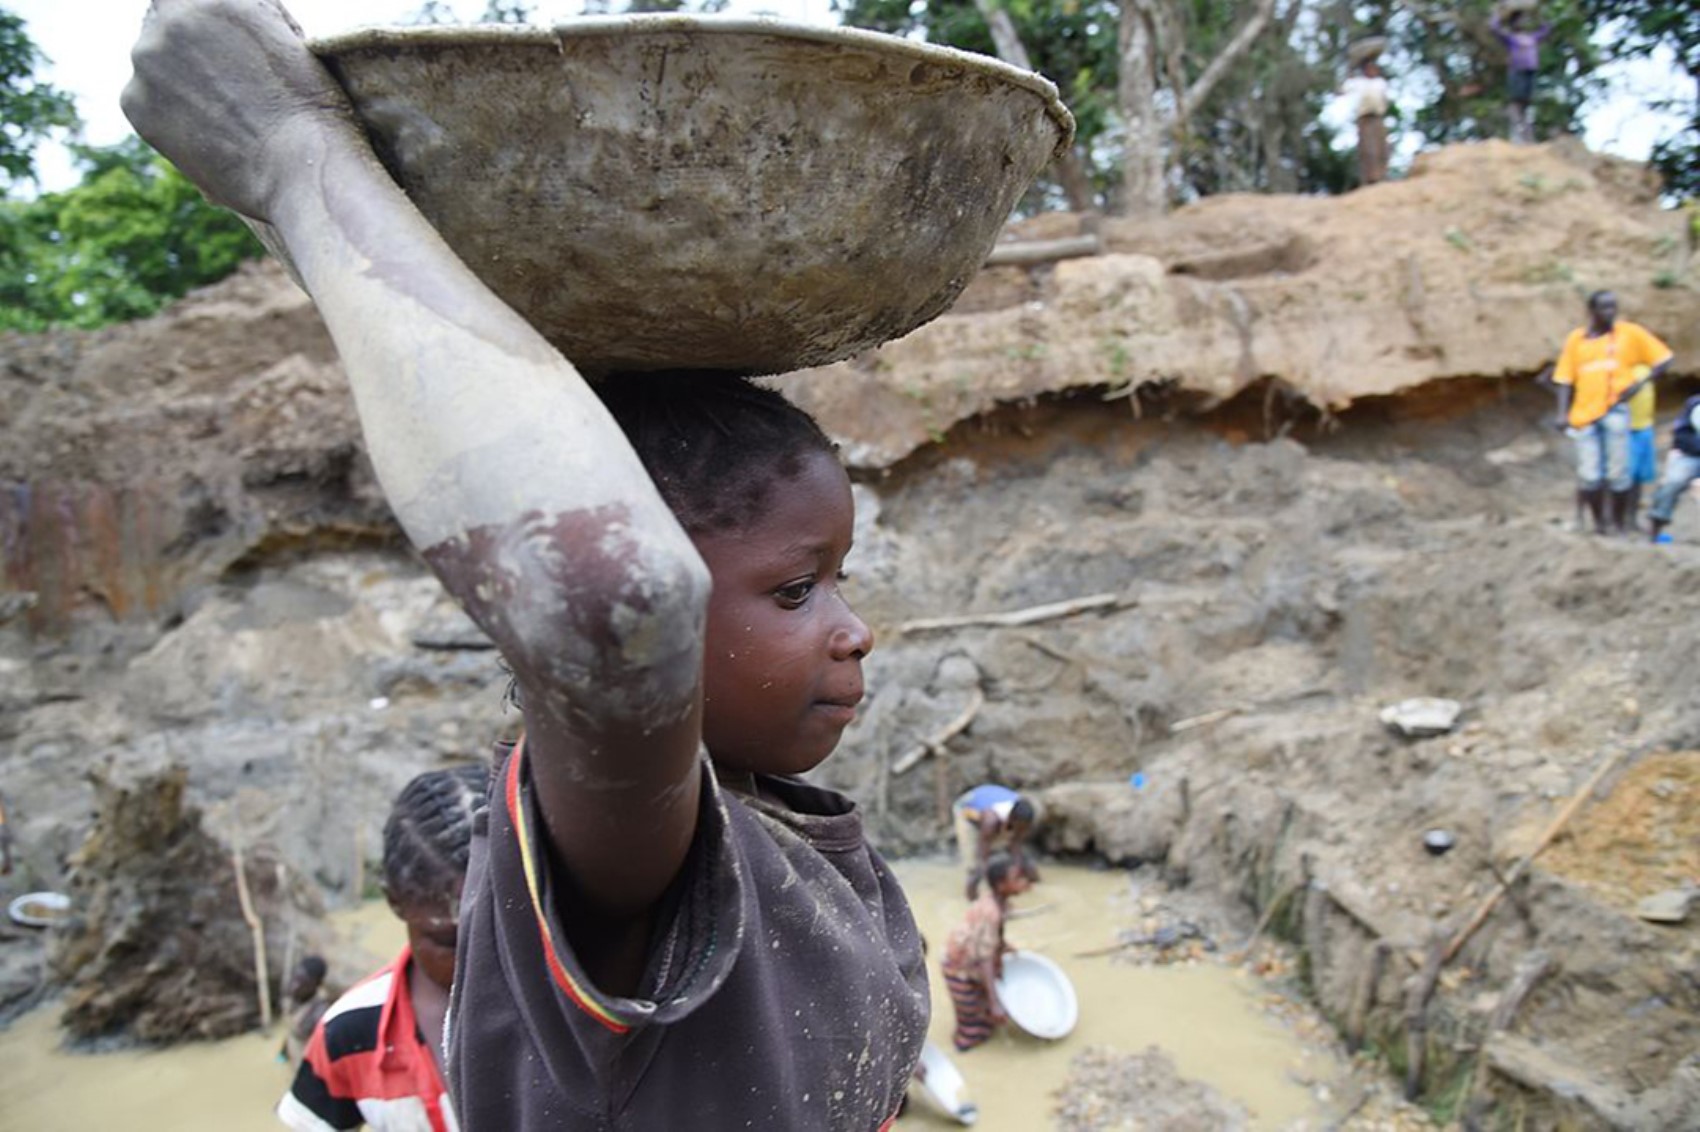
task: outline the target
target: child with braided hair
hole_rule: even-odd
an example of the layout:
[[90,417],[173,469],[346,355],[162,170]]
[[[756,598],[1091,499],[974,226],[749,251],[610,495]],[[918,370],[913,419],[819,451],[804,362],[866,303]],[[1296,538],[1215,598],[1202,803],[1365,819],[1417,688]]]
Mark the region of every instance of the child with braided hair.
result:
[[[829,755],[857,711],[872,634],[845,599],[843,566],[855,528],[851,483],[815,422],[776,393],[733,374],[613,375],[597,387],[460,261],[384,170],[336,84],[275,0],[154,0],[132,57],[136,72],[122,100],[131,122],[213,200],[256,222],[288,256],[338,348],[376,473],[402,527],[434,572],[502,652],[523,704],[525,736],[496,772],[485,833],[474,838],[460,921],[445,1059],[458,1125],[469,1132],[531,1128],[633,1132],[671,1128],[873,1132],[891,1125],[924,1042],[930,1005],[918,931],[898,883],[866,838],[852,801],[796,779]],[[776,268],[771,287],[802,286]],[[671,312],[650,312],[659,336]]]
[[425,773],[411,780],[396,799],[384,828],[383,889],[392,911],[406,924],[408,943],[393,962],[349,990],[326,1011],[313,1030],[293,1084],[276,1108],[279,1119],[297,1132],[322,1132],[366,1126],[385,1132],[447,1132],[453,1128],[442,1072],[444,1029],[457,947],[458,907],[467,870],[475,820],[484,815],[489,773],[481,766],[466,766]]

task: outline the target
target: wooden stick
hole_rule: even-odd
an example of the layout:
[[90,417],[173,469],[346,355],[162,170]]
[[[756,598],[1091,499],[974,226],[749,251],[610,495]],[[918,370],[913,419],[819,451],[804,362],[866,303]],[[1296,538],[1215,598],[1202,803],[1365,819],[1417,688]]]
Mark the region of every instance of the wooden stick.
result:
[[1388,941],[1378,939],[1373,943],[1368,964],[1354,992],[1346,1020],[1345,1035],[1348,1051],[1355,1053],[1362,1049],[1368,1016],[1375,1004],[1375,993],[1385,969],[1388,956],[1393,947]]
[[249,890],[240,847],[233,845],[232,856],[235,870],[237,890],[242,915],[250,931],[253,940],[254,964],[257,983],[258,1004],[262,1029],[269,1030],[272,1024],[272,1009],[269,985],[269,976],[263,923],[255,911]]
[[1237,705],[1204,713],[1178,721],[1170,725],[1169,730],[1171,734],[1176,734],[1222,721],[1244,711],[1244,705]]
[[364,900],[364,872],[365,862],[363,850],[363,828],[360,822],[356,821],[353,828],[353,864],[351,880],[352,884],[351,895],[354,906],[358,907]]
[[1404,1096],[1407,1101],[1413,1101],[1420,1095],[1427,1050],[1427,1008],[1445,962],[1445,945],[1443,937],[1438,937],[1431,942],[1420,971],[1408,982],[1405,1016],[1407,1051],[1407,1067],[1404,1085]]
[[894,628],[897,634],[944,630],[973,626],[1012,627],[1061,618],[1096,609],[1119,609],[1136,605],[1137,599],[1129,595],[1114,593],[1101,593],[1088,596],[998,613],[952,615],[933,618],[924,618],[903,622]]
[[1551,970],[1553,963],[1547,952],[1537,949],[1523,956],[1516,965],[1512,977],[1490,1016],[1481,1047],[1471,1069],[1470,1079],[1464,1091],[1463,1122],[1467,1129],[1484,1127],[1480,1112],[1481,1102],[1475,1096],[1480,1085],[1484,1066],[1488,1059],[1487,1046],[1494,1036],[1509,1029],[1520,1007],[1539,981]]
[[968,704],[954,719],[900,756],[892,765],[891,774],[895,776],[905,774],[929,755],[938,753],[948,741],[967,728],[985,702],[984,692],[977,685],[973,690]]
[[1047,240],[1014,241],[994,246],[984,263],[986,267],[1011,265],[1030,266],[1066,259],[1097,255],[1102,251],[1102,242],[1097,235],[1091,234]]
[[287,1019],[290,1005],[288,987],[295,963],[296,935],[294,917],[289,913],[292,906],[287,896],[288,890],[287,884],[288,878],[287,867],[280,858],[276,864],[276,879],[280,913],[284,920],[285,932],[283,958],[280,969],[279,1004],[280,1013]]
[[1532,849],[1516,862],[1501,880],[1500,884],[1480,904],[1473,915],[1454,935],[1445,948],[1443,962],[1449,962],[1486,920],[1513,884],[1520,878],[1537,856],[1545,850],[1579,810],[1602,780],[1620,763],[1628,750],[1621,749],[1608,756],[1589,777],[1548,825]]
[[1274,897],[1265,908],[1247,940],[1228,957],[1228,961],[1236,963],[1243,961],[1255,946],[1276,915],[1306,882],[1298,880]]

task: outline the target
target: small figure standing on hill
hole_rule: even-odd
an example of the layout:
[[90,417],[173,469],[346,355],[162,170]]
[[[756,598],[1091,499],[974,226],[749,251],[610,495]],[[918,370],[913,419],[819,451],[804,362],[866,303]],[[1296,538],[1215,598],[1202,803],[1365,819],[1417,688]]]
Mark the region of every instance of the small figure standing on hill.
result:
[[1342,84],[1341,93],[1350,101],[1357,131],[1357,153],[1361,186],[1385,181],[1389,170],[1390,155],[1386,116],[1389,106],[1389,88],[1378,61],[1381,41],[1378,37],[1355,46],[1348,57],[1354,73]]
[[953,825],[960,859],[967,867],[966,899],[975,900],[989,859],[994,850],[1005,851],[1030,882],[1039,882],[1039,871],[1026,854],[1026,843],[1036,824],[1037,811],[1033,803],[1014,790],[998,784],[982,784],[962,794],[952,805]]
[[982,1044],[1007,1020],[994,989],[1002,974],[1003,957],[1008,950],[1003,936],[1009,898],[1026,890],[1031,885],[1023,869],[1006,853],[995,854],[986,864],[987,891],[971,903],[962,922],[950,933],[940,965],[955,1012],[956,1023],[952,1041],[957,1051],[965,1052]]
[[1531,19],[1528,7],[1511,7],[1502,17],[1502,11],[1496,11],[1490,21],[1490,28],[1506,47],[1508,54],[1508,81],[1507,94],[1510,124],[1510,140],[1520,145],[1534,142],[1533,123],[1531,110],[1536,74],[1539,68],[1539,44],[1551,33],[1551,24],[1544,22],[1535,30],[1527,29]]
[[458,907],[470,857],[474,820],[485,808],[489,775],[482,766],[467,766],[424,773],[411,780],[396,799],[384,829],[383,888],[392,912],[406,924],[408,943],[392,963],[350,989],[325,1011],[312,1032],[293,1084],[275,1109],[280,1121],[298,1132],[325,1132],[366,1126],[398,1132],[447,1132],[454,1127],[443,1076],[444,1027],[458,941]]
[[1667,457],[1663,476],[1655,492],[1653,504],[1649,511],[1652,541],[1656,543],[1671,541],[1665,530],[1672,520],[1675,508],[1685,490],[1700,478],[1700,394],[1689,398],[1684,405],[1673,432],[1673,446]]
[[[1642,389],[1655,383],[1668,367],[1672,356],[1668,347],[1642,326],[1617,318],[1618,302],[1612,291],[1597,291],[1588,298],[1589,323],[1569,334],[1553,373],[1558,397],[1557,426],[1575,440],[1580,497],[1591,513],[1598,534],[1629,531],[1635,483],[1630,454],[1631,402]],[[1637,366],[1646,366],[1645,376],[1636,377]]]

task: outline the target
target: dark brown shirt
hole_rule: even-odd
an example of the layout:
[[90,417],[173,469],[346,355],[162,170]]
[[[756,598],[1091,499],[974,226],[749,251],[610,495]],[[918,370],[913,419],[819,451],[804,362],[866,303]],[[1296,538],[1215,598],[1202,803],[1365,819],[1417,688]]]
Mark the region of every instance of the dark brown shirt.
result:
[[551,879],[541,824],[522,754],[515,753],[494,779],[487,828],[475,840],[466,884],[446,1046],[450,1088],[463,1132],[541,1129],[653,1132],[669,1129],[870,1132],[887,1126],[898,1107],[928,1028],[929,1002],[919,935],[896,878],[864,839],[860,813],[848,799],[791,779],[760,778],[761,801],[721,790],[706,759],[698,832],[652,948],[642,997],[606,996],[590,983],[567,944],[565,888]]

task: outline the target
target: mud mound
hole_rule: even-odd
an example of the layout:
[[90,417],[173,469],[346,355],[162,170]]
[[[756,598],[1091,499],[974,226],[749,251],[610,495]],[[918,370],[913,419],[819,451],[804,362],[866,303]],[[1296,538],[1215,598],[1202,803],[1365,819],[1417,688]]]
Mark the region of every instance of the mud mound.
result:
[[[1627,316],[1659,329],[1686,369],[1700,353],[1700,297],[1681,216],[1658,208],[1656,186],[1642,166],[1588,153],[1570,141],[1527,147],[1489,142],[1450,147],[1420,156],[1409,178],[1334,198],[1225,195],[1205,199],[1152,224],[1106,218],[1098,226],[1108,254],[1025,269],[1005,266],[983,272],[953,313],[860,359],[785,379],[786,388],[847,442],[852,463],[883,467],[994,405],[1080,387],[1179,394],[1187,408],[1220,404],[1267,378],[1313,406],[1332,412],[1361,400],[1458,378],[1533,373],[1554,357],[1590,289],[1618,290]],[[1059,236],[1067,222],[1048,216],[1030,225],[1033,236]]]
[[[253,1028],[259,1021],[254,939],[242,912],[233,855],[204,831],[199,812],[185,803],[186,768],[178,767],[122,785],[95,774],[97,810],[92,831],[72,862],[73,916],[54,936],[51,958],[54,974],[67,988],[62,1023],[77,1038],[127,1038],[153,1043],[225,1037]],[[306,941],[287,938],[318,909],[309,890],[292,881],[274,854],[262,851],[249,854],[243,868],[254,910],[266,926],[266,944],[273,963]],[[281,970],[270,976],[272,1001],[280,1001]]]
[[1663,890],[1700,883],[1700,751],[1654,754],[1629,770],[1613,787],[1609,796],[1580,815],[1571,828],[1540,861],[1544,870],[1582,885],[1609,904],[1629,911],[1640,898]]
[[1188,1132],[1206,1128],[1223,1132],[1243,1132],[1250,1124],[1245,1110],[1209,1086],[1181,1077],[1171,1059],[1155,1047],[1138,1054],[1127,1054],[1104,1048],[1087,1049],[1073,1059],[1069,1079],[1059,1091],[1055,1126],[1058,1132]]

